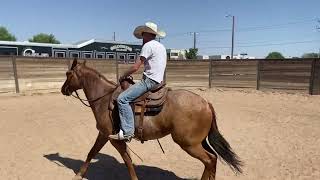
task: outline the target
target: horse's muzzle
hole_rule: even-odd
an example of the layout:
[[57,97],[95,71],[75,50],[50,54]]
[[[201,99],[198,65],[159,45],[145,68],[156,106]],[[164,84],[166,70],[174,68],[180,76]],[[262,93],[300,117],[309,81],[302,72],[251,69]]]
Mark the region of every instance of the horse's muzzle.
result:
[[61,89],[61,93],[66,96],[70,96],[72,93],[69,91],[68,86],[63,86]]

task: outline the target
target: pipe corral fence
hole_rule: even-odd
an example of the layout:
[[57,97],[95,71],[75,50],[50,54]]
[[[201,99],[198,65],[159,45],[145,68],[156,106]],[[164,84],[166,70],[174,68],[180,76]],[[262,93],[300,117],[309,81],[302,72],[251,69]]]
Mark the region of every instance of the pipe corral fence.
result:
[[[200,87],[237,88],[247,88],[268,91],[266,90],[278,91],[306,93],[313,95],[320,95],[320,59],[278,59],[232,60],[213,60],[168,60],[165,76],[165,80],[168,86],[177,87]],[[16,93],[41,90],[59,91],[66,78],[65,74],[74,59],[44,58],[8,56],[0,56],[0,93],[16,92]],[[104,75],[110,80],[114,81],[131,65],[124,64],[119,60],[109,59],[111,60],[101,59],[87,59],[87,65],[97,70]],[[142,68],[138,72],[133,75],[136,80],[141,78]],[[79,59],[80,61],[85,59]]]

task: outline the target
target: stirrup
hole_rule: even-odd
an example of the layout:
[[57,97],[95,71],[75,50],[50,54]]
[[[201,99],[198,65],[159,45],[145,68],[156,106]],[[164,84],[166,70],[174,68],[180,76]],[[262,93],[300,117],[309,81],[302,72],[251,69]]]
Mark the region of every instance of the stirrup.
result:
[[130,142],[131,140],[134,136],[135,135],[128,135],[128,136],[123,134],[123,132],[120,128],[120,130],[117,134],[111,135],[109,135],[109,139],[116,140],[121,140],[119,141],[123,140],[127,142]]

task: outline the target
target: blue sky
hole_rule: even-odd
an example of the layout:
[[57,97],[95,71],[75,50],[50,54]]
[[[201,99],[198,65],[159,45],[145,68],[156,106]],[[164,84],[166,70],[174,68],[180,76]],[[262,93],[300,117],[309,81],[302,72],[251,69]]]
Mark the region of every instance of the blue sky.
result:
[[167,32],[168,36],[162,41],[167,48],[188,48],[193,47],[193,37],[187,32],[198,32],[197,45],[201,54],[211,55],[218,54],[230,54],[231,40],[231,31],[232,19],[224,17],[228,14],[233,14],[236,18],[235,47],[235,54],[242,53],[262,58],[272,51],[278,51],[287,56],[300,56],[306,52],[318,52],[320,48],[320,32],[315,28],[320,25],[317,21],[320,16],[320,0],[207,0],[120,0],[76,0],[50,0],[30,0],[26,1],[12,0],[1,1],[0,12],[0,25],[6,27],[17,37],[18,41],[24,41],[39,32],[52,33],[63,43],[74,43],[78,41],[93,38],[111,40],[114,32],[116,32],[116,39],[120,41],[137,42],[132,33],[135,27],[147,21],[152,21],[156,23]]

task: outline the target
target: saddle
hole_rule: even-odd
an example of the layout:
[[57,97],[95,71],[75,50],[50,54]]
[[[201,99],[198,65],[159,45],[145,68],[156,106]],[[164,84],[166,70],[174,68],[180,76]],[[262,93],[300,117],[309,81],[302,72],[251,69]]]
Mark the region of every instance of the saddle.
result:
[[[144,142],[143,137],[143,124],[144,116],[152,116],[156,115],[161,112],[163,105],[166,100],[167,94],[170,89],[166,87],[166,83],[160,83],[155,87],[141,96],[134,100],[131,104],[132,109],[136,119],[139,115],[138,132],[138,136],[139,140],[143,143]],[[120,94],[134,84],[135,84],[132,77],[131,76],[129,77],[124,79],[120,82],[120,86],[117,87],[117,88],[112,95],[111,100],[109,104],[109,108],[112,112],[117,106],[117,99]]]

